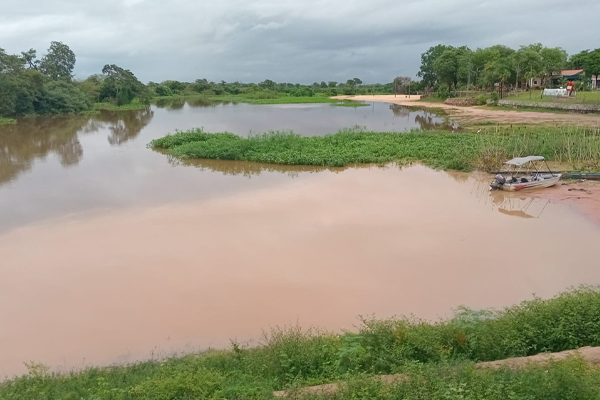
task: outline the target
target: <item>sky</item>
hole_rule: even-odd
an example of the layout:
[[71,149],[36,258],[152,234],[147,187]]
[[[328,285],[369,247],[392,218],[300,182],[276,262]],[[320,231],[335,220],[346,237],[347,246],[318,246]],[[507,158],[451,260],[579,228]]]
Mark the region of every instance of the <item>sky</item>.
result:
[[594,0],[435,0],[104,0],[0,0],[0,47],[13,54],[33,48],[42,56],[52,41],[61,41],[69,46],[77,56],[75,74],[78,80],[99,72],[104,64],[114,64],[132,71],[143,82],[173,79],[189,82],[201,78],[216,81],[258,82],[269,79],[279,82],[306,83],[325,81],[343,81],[357,77],[366,83],[391,82],[395,76],[415,76],[420,66],[420,55],[433,45],[442,44],[458,46],[466,45],[473,49],[499,44],[517,48],[521,45],[540,42],[549,47],[562,46],[569,54],[600,47],[600,39],[596,32],[600,15],[600,1]]

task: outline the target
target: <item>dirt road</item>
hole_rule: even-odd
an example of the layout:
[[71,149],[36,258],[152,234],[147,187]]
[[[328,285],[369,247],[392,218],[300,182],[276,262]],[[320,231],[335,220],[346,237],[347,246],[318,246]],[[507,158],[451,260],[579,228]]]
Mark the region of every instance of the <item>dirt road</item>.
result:
[[589,126],[600,127],[600,114],[572,114],[514,110],[493,110],[488,108],[478,107],[460,107],[441,103],[425,102],[419,101],[421,96],[413,95],[409,97],[402,95],[395,96],[393,95],[362,95],[358,96],[338,96],[334,98],[362,101],[386,102],[400,105],[444,109],[453,120],[475,124],[480,123],[504,123],[517,124],[521,123],[536,124]]

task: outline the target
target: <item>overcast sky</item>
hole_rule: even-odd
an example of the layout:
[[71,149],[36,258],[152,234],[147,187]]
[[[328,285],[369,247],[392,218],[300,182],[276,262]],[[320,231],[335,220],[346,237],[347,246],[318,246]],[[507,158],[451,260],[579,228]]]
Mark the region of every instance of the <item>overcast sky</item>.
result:
[[583,49],[600,47],[599,31],[600,0],[360,0],[4,0],[0,0],[0,47],[14,54],[34,47],[42,55],[52,39],[68,44],[77,56],[76,75],[78,79],[99,72],[104,64],[114,64],[130,69],[144,82],[171,79],[190,81],[197,79],[254,82],[270,79],[277,81],[308,83],[324,80],[344,81],[355,76],[366,83],[388,82],[398,75],[415,76],[420,64],[420,54],[435,44],[467,45],[472,49],[503,43],[512,47],[537,42],[550,46],[561,46],[571,54]]

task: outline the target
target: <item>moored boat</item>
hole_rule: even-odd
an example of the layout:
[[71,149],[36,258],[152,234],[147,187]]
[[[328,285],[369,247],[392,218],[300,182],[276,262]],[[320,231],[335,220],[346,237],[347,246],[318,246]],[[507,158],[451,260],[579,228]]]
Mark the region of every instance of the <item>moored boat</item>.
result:
[[[543,156],[529,156],[525,157],[518,157],[505,162],[504,165],[508,167],[506,172],[502,172],[496,175],[494,180],[490,185],[491,190],[519,191],[527,189],[542,188],[550,187],[556,185],[561,178],[561,174],[553,173],[548,166]],[[543,172],[539,170],[542,163],[546,165],[548,172]]]

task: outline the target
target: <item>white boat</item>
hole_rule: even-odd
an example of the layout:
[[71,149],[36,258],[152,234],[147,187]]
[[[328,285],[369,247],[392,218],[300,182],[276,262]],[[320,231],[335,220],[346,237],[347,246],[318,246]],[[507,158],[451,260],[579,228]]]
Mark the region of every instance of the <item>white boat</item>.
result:
[[[536,188],[545,188],[553,186],[560,180],[561,174],[552,173],[543,156],[528,156],[526,157],[518,157],[503,163],[508,167],[506,172],[501,172],[495,176],[494,181],[490,184],[490,188],[494,190],[517,191]],[[549,172],[544,172],[540,171],[540,167],[543,161]],[[526,171],[522,171],[524,166]]]

